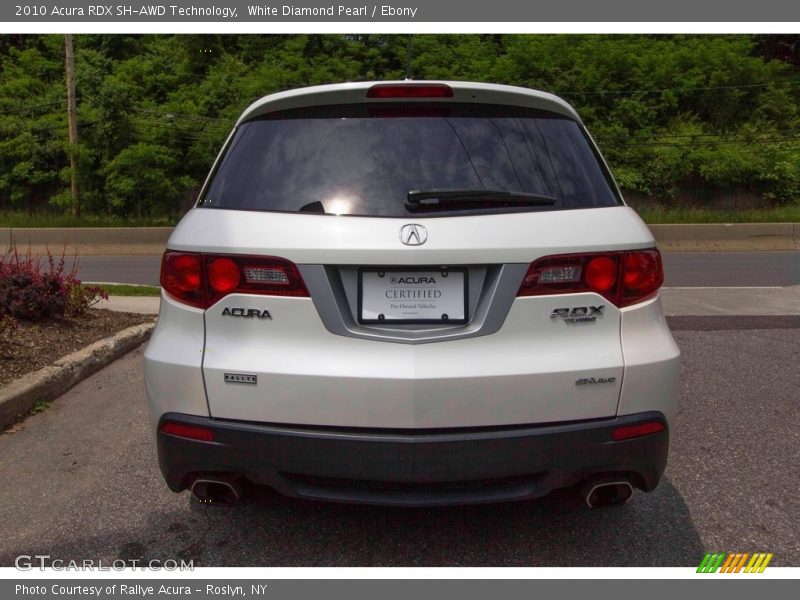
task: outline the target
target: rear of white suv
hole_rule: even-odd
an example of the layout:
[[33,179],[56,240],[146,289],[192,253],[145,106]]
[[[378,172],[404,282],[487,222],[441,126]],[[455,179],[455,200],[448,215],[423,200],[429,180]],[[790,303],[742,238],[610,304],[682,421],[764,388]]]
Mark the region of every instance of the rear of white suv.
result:
[[412,506],[526,499],[581,483],[589,505],[624,502],[635,488],[653,491],[665,467],[678,392],[679,353],[665,322],[658,291],[663,279],[660,255],[646,226],[622,201],[607,168],[574,110],[556,96],[515,87],[461,82],[347,83],[301,89],[262,98],[243,113],[211,171],[197,206],[184,217],[169,240],[163,260],[161,313],[145,355],[147,390],[162,472],[172,491],[191,488],[202,501],[235,502],[249,486],[265,484],[291,497]]

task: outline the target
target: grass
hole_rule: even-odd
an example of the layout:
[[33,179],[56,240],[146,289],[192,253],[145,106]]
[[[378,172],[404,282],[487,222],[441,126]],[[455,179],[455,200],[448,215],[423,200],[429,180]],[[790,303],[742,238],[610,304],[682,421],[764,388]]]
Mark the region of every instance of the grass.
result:
[[679,224],[702,223],[779,223],[800,222],[800,205],[788,206],[759,209],[733,210],[702,208],[672,208],[640,206],[635,208],[637,212],[647,224]]
[[137,285],[100,285],[110,296],[160,296],[160,292],[161,288],[159,286]]
[[51,402],[43,400],[38,400],[30,410],[30,414],[33,415],[43,412],[49,408]]
[[104,215],[86,215],[75,218],[68,214],[48,213],[35,213],[31,214],[23,211],[0,211],[0,226],[10,228],[61,228],[84,227],[143,227],[174,226],[178,220],[166,217],[149,218],[129,218],[111,217]]

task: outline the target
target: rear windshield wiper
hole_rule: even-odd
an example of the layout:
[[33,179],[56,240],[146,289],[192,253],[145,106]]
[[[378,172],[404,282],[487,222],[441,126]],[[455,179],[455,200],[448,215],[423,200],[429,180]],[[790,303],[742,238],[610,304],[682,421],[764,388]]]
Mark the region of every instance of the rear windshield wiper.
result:
[[450,189],[430,189],[428,190],[412,190],[408,192],[405,204],[406,209],[410,211],[435,210],[448,208],[453,209],[474,209],[504,207],[546,206],[555,205],[556,199],[550,196],[539,194],[501,190],[471,189],[458,190]]

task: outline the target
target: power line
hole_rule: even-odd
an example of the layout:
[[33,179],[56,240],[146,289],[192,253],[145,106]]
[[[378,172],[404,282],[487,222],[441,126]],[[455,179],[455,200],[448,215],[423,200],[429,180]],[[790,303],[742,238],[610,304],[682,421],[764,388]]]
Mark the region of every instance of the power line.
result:
[[201,115],[193,115],[184,113],[168,112],[163,112],[139,108],[135,108],[134,111],[137,112],[165,117],[173,117],[191,119],[208,121],[225,122],[229,123],[236,120],[234,119],[228,119],[220,117],[209,117]]
[[135,117],[130,121],[133,123],[143,123],[158,127],[167,131],[185,131],[189,128],[193,133],[208,132],[218,134],[228,133],[231,129],[213,125],[209,125],[202,127],[186,125],[187,124],[180,125],[173,123],[166,123],[157,119],[142,117]]
[[576,95],[621,95],[652,94],[670,92],[688,93],[692,92],[703,91],[764,88],[772,86],[800,86],[800,81],[788,81],[784,82],[772,82],[756,84],[729,85],[680,88],[645,89],[631,90],[604,90],[551,92],[557,95],[565,96]]
[[[598,137],[594,138],[599,144],[618,147],[625,146],[672,145],[710,145],[722,143],[742,143],[759,142],[759,136],[769,135],[774,139],[790,139],[800,128],[786,128],[781,129],[746,131],[734,132],[726,134],[702,134],[670,135],[632,136],[620,136]],[[775,134],[788,134],[783,137],[776,137]],[[674,142],[664,142],[659,140],[674,140]]]
[[[716,137],[745,136],[762,134],[783,133],[800,131],[800,127],[790,127],[792,128],[770,129],[762,129],[732,132],[713,132],[689,134],[652,134],[642,137],[642,135],[638,134],[642,141],[646,141],[652,139],[692,139],[704,137]],[[636,136],[632,135],[617,135],[615,136],[597,136],[593,138],[596,140],[630,140]]]
[[5,109],[1,112],[8,113],[17,113],[28,112],[40,108],[44,107],[48,107],[57,105],[61,105],[66,101],[62,99],[57,101],[49,102],[20,108],[12,110]]
[[677,147],[681,148],[690,147],[715,146],[722,145],[747,144],[749,145],[758,144],[764,145],[767,144],[778,144],[784,142],[794,142],[800,140],[800,136],[790,136],[788,137],[766,138],[752,140],[744,139],[705,141],[678,143],[659,142],[647,143],[609,144],[608,147],[613,148],[653,147]]
[[207,141],[215,137],[222,137],[227,133],[221,130],[203,129],[195,129],[188,131],[180,127],[173,126],[169,124],[153,120],[148,120],[139,118],[132,121],[135,127],[147,130],[151,133],[159,133],[172,134],[182,138],[194,141]]
[[149,122],[163,127],[169,129],[192,128],[194,130],[207,130],[211,129],[219,131],[228,131],[231,129],[220,124],[206,123],[201,125],[193,123],[179,123],[173,122],[163,119],[159,119],[153,116],[131,116],[131,120],[134,121]]

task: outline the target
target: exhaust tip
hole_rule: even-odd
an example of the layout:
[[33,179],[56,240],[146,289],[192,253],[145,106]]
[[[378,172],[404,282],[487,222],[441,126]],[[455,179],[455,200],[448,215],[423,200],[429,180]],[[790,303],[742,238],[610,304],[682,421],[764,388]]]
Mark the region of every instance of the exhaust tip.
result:
[[617,506],[626,504],[634,494],[634,489],[630,482],[626,480],[614,479],[616,480],[597,480],[590,482],[583,488],[582,495],[586,503],[589,508],[598,508],[608,506]]
[[240,500],[242,493],[241,485],[231,476],[201,475],[192,483],[191,492],[198,501],[204,504],[216,504],[231,505],[235,504]]

